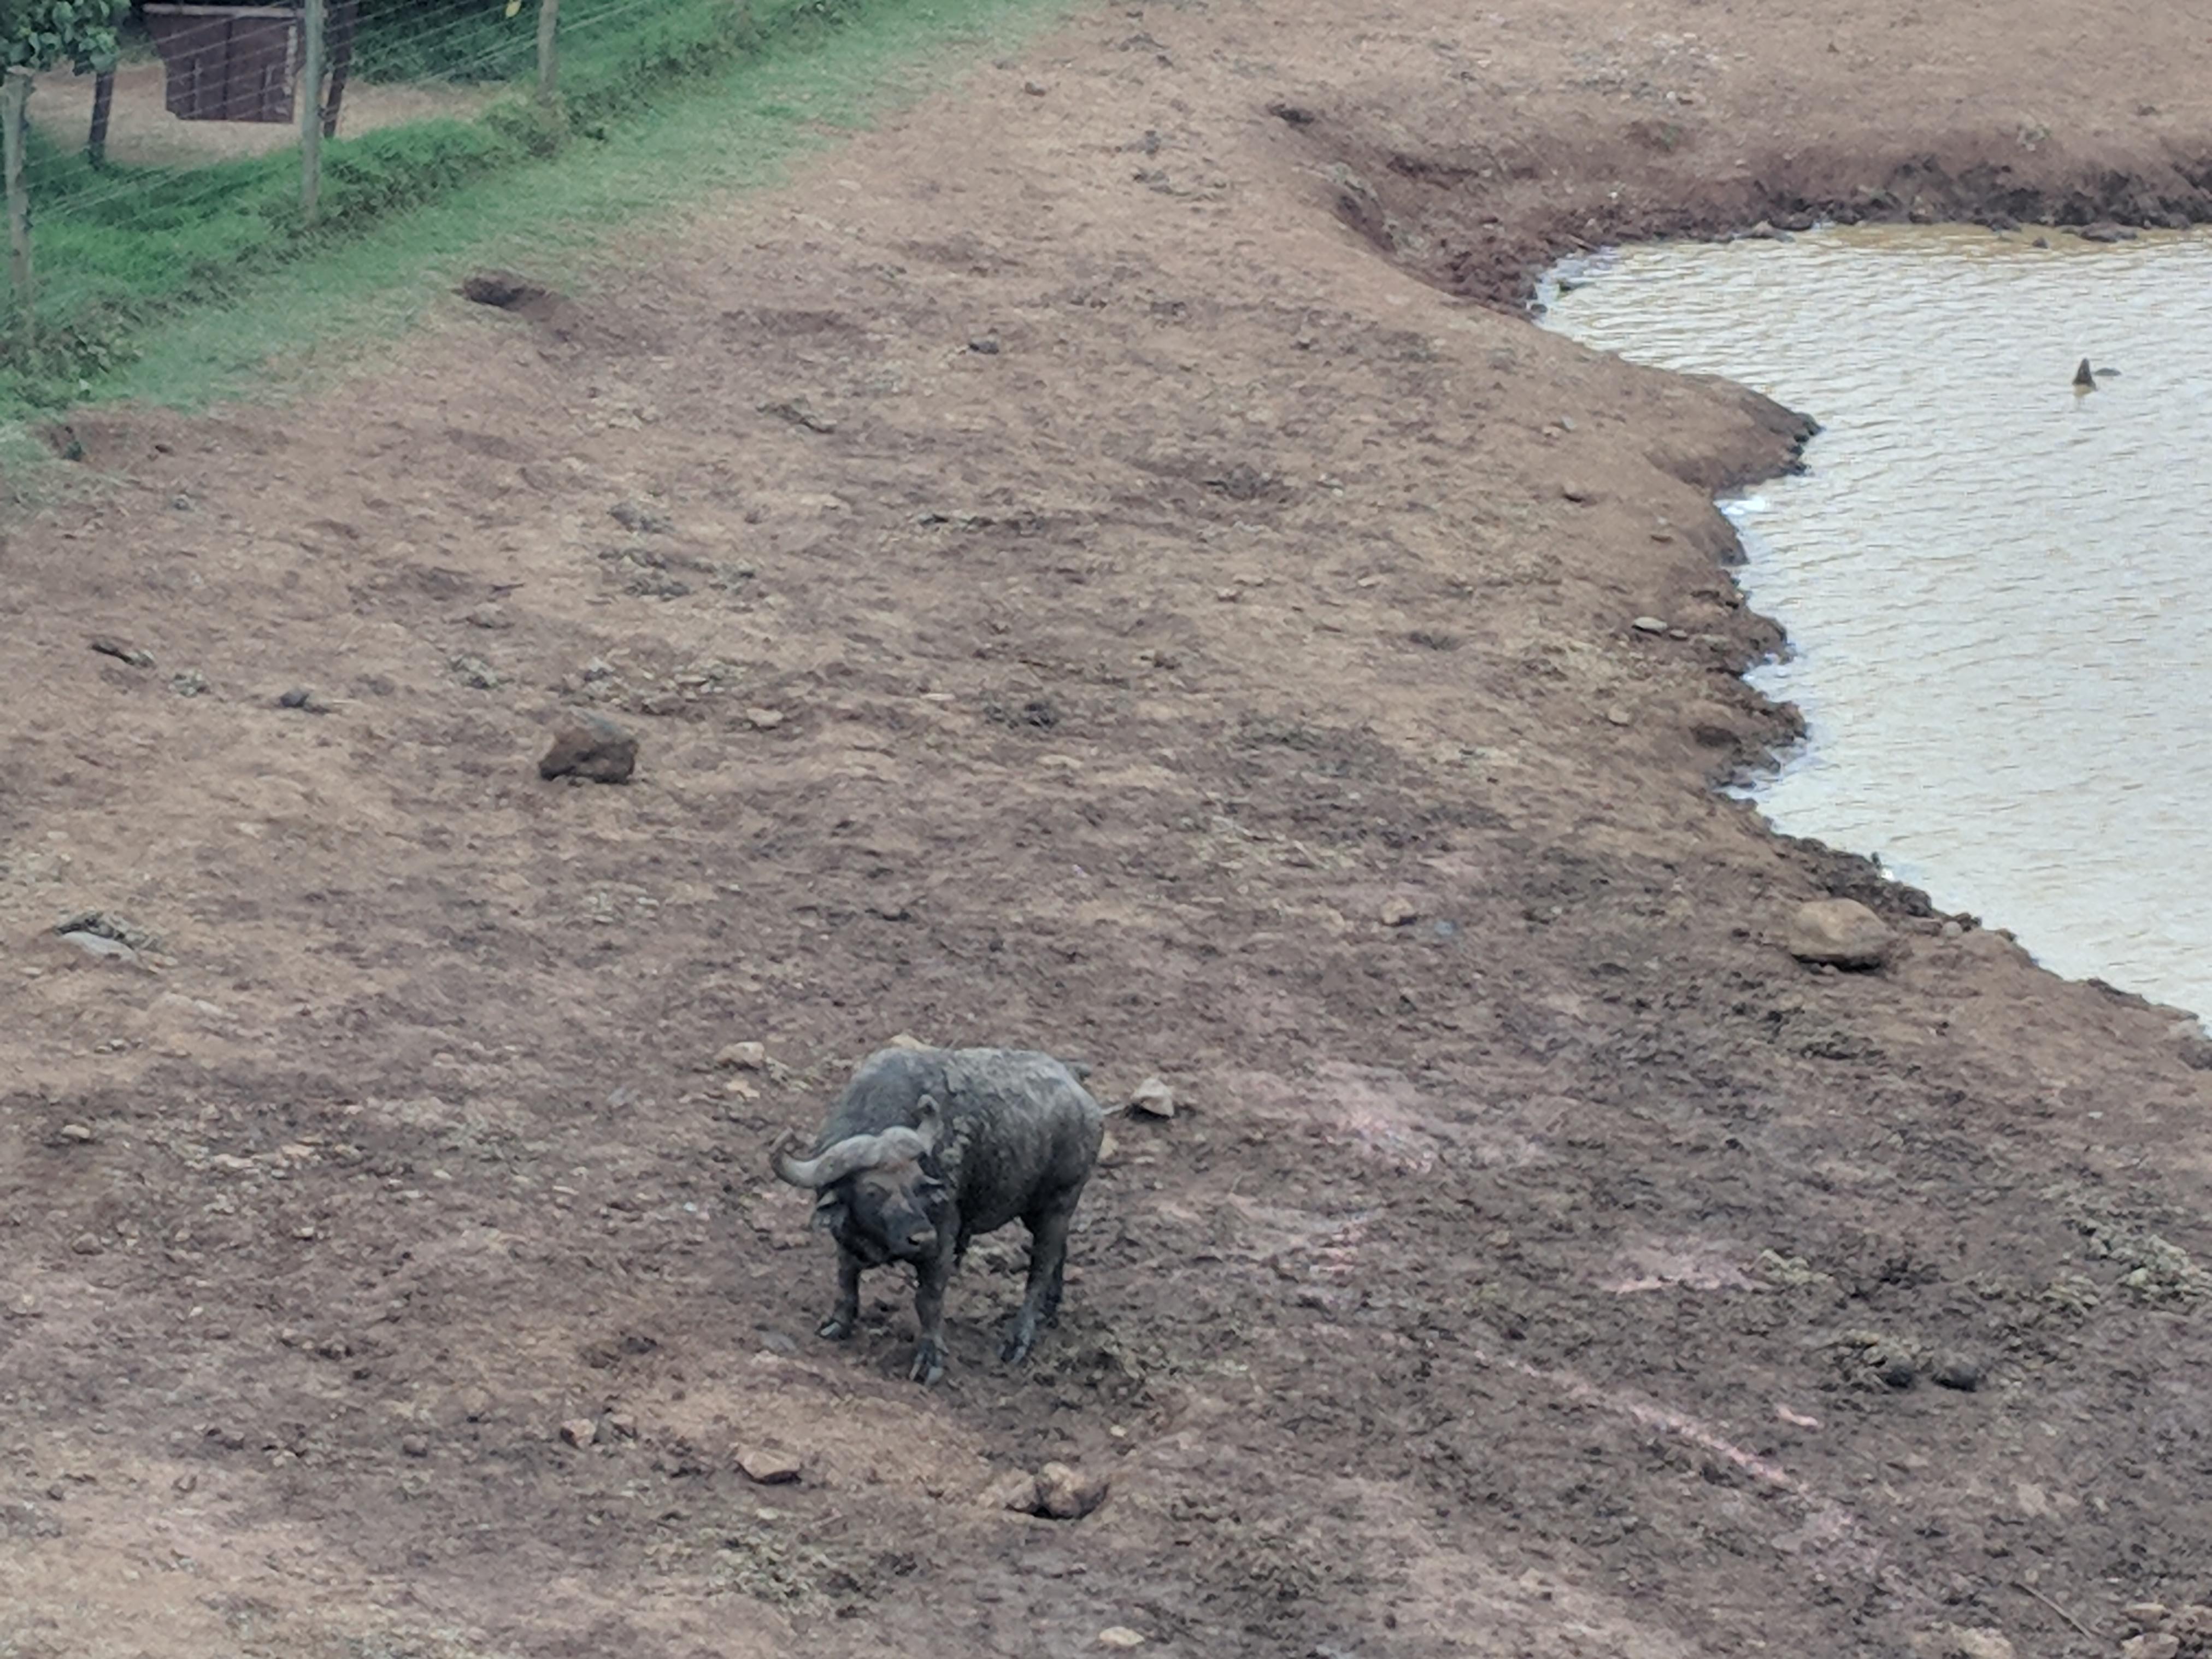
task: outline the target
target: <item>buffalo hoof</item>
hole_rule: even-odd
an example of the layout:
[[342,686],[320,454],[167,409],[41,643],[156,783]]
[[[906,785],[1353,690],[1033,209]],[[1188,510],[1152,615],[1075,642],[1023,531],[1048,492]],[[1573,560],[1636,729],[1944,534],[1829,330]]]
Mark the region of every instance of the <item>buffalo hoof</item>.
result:
[[925,1339],[918,1346],[909,1373],[911,1380],[927,1386],[933,1385],[943,1377],[945,1368],[942,1352],[936,1341]]
[[817,1328],[817,1336],[827,1340],[842,1341],[850,1337],[854,1328],[852,1321],[842,1315],[833,1315]]
[[1017,1327],[1006,1338],[1000,1347],[1000,1359],[1007,1364],[1020,1364],[1028,1358],[1034,1345],[1035,1333]]

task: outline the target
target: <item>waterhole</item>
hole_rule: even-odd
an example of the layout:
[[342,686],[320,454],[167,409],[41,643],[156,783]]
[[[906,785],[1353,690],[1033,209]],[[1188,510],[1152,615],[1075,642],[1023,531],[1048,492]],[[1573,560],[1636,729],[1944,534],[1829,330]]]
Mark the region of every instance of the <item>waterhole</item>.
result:
[[[2048,249],[1978,231],[1853,229],[1721,245],[1663,245],[1607,253],[1559,268],[1545,284],[1547,325],[1587,344],[1668,369],[1726,375],[1820,422],[1802,472],[1724,502],[1747,554],[1738,578],[1751,603],[1788,630],[1790,651],[1749,676],[1759,689],[1802,708],[1807,741],[1748,792],[1778,829],[1876,857],[1889,872],[2014,933],[2042,963],[2069,977],[2095,976],[2201,1015],[2212,1013],[2212,240],[2167,234],[2105,246],[2054,234]],[[2085,356],[2097,369],[2094,391],[2072,383]]]

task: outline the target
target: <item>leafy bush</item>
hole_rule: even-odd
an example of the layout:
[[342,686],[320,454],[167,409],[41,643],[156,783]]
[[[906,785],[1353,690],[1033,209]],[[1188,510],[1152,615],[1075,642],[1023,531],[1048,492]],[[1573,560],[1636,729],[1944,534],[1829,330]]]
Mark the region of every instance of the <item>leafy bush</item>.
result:
[[118,48],[117,26],[128,8],[128,0],[0,0],[0,46],[8,66],[46,70],[67,63],[80,73],[89,73],[98,63],[112,58]]

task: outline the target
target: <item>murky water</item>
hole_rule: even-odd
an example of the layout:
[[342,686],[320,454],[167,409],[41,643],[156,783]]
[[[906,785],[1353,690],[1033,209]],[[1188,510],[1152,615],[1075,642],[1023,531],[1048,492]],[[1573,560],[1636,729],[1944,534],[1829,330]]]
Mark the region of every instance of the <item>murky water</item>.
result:
[[[2212,1014],[2212,240],[2167,236],[2104,247],[2060,236],[2047,252],[1980,231],[1820,231],[1789,242],[1643,247],[1565,269],[1586,287],[1546,294],[1550,326],[1638,362],[1726,374],[1820,421],[1807,472],[1728,504],[1749,555],[1739,579],[1753,605],[1787,629],[1795,654],[1752,678],[1808,715],[1808,744],[1754,796],[1778,827],[1866,854],[1949,908],[2009,927],[2044,964],[2070,976],[2094,975],[2200,1014]],[[2082,397],[2069,384],[2082,356],[2123,371]]]

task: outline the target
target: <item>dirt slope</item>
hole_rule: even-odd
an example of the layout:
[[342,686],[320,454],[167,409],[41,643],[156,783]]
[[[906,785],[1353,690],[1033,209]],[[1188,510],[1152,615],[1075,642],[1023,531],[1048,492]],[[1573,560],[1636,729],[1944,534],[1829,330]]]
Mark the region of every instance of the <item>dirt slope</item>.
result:
[[[15,1656],[1090,1652],[1116,1626],[1165,1655],[1887,1654],[2117,1652],[2130,1601],[2212,1601],[2204,1073],[2175,1013],[2042,975],[1998,933],[1950,929],[1856,862],[1771,836],[1708,786],[1791,729],[1734,678],[1775,636],[1734,599],[1713,488],[1787,465],[1801,422],[1734,388],[1630,370],[1502,310],[1534,259],[1615,230],[1774,217],[1929,179],[1922,211],[2196,212],[2212,143],[2212,38],[2179,8],[1620,3],[1268,3],[1111,8],[830,157],[785,193],[716,204],[596,295],[515,316],[478,307],[320,406],[76,422],[113,490],[10,534],[0,604],[10,690],[0,763],[1,1653]],[[952,1294],[954,1370],[934,1393],[902,1381],[912,1316],[887,1277],[849,1347],[816,1342],[831,1264],[763,1162],[861,1054],[899,1032],[1085,1056],[1109,1099],[1157,1072],[1185,1103],[1171,1122],[1121,1120],[1078,1235],[1066,1317],[1022,1374],[993,1358],[1020,1244],[973,1257]],[[1817,974],[1775,943],[1796,902],[1838,892],[1876,905],[1906,945],[1881,975]],[[629,787],[539,782],[533,764],[563,703],[596,704],[642,735]],[[1071,1524],[981,1508],[993,1477],[1054,1457],[1112,1474],[1106,1507]],[[94,908],[154,935],[137,963],[94,960],[50,930]],[[797,1486],[750,1485],[738,1446],[799,1454]],[[716,1068],[732,1039],[765,1042],[769,1073]]]

